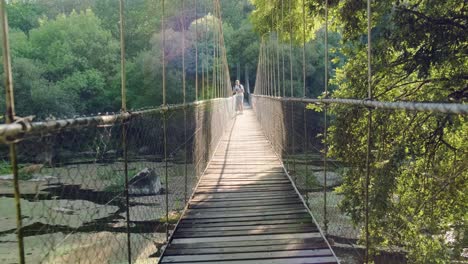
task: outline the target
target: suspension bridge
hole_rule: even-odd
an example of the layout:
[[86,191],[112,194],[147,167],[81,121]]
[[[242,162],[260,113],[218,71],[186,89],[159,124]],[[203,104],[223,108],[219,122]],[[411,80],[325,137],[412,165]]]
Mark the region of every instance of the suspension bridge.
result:
[[[246,109],[243,114],[238,113],[232,90],[222,26],[221,1],[214,0],[211,8],[213,19],[212,59],[209,63],[198,59],[199,47],[195,45],[195,101],[188,100],[185,53],[182,57],[181,87],[167,87],[166,64],[169,46],[163,29],[161,38],[162,106],[132,111],[127,109],[126,90],[125,16],[124,1],[120,0],[121,66],[121,111],[82,117],[37,121],[16,116],[7,19],[5,15],[5,1],[1,0],[1,11],[6,100],[6,124],[0,125],[3,160],[11,169],[11,175],[0,178],[0,196],[8,201],[8,228],[0,232],[1,243],[14,245],[0,255],[0,262],[25,263],[212,263],[252,264],[257,263],[400,263],[405,262],[405,250],[379,247],[370,230],[371,221],[381,216],[374,215],[370,205],[380,197],[370,194],[372,182],[373,131],[376,115],[397,112],[414,119],[413,114],[429,113],[440,116],[465,116],[468,112],[467,104],[441,102],[377,101],[372,94],[371,5],[368,0],[368,92],[366,98],[337,98],[328,95],[328,39],[324,44],[326,50],[323,98],[308,98],[306,91],[305,42],[302,46],[302,74],[292,72],[293,60],[285,61],[285,54],[294,52],[292,42],[283,44],[273,26],[268,38],[263,36],[260,48],[255,86],[245,95]],[[350,109],[366,120],[362,134],[367,140],[349,147],[366,153],[365,163],[343,165],[329,157],[330,139],[328,135],[330,119],[342,108]],[[354,193],[365,202],[354,210],[362,217],[355,223],[337,207],[343,199],[334,192],[344,182],[340,174],[351,170],[355,165],[362,188]],[[170,89],[179,89],[184,103],[170,105],[166,97]],[[196,41],[207,22],[195,19]],[[161,1],[162,28],[166,27],[165,1]],[[301,82],[302,94],[297,94],[293,79]]]

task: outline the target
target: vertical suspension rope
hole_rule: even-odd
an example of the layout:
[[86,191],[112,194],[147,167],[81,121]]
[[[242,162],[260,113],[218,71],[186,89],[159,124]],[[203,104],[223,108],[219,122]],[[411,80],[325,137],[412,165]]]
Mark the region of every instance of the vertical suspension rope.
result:
[[260,79],[261,71],[261,65],[262,47],[262,42],[260,42],[259,53],[257,64],[257,69],[255,81],[255,89],[254,93],[257,94],[261,94],[261,83]]
[[220,15],[219,10],[217,4],[217,0],[215,0],[215,8],[217,21],[218,25],[217,30],[217,39],[216,45],[217,43],[217,68],[216,66],[217,74],[218,93],[218,97],[223,97],[224,92],[222,89],[221,67],[221,52],[222,54],[221,45],[221,32]]
[[276,24],[277,29],[278,28],[276,31],[276,52],[277,70],[277,75],[278,83],[277,88],[278,90],[276,95],[279,97],[281,97],[281,83],[280,66],[280,62],[279,37],[280,37],[279,34],[281,32],[279,26],[279,16],[278,12],[275,12],[276,16],[275,18],[277,26]]
[[[369,198],[370,176],[370,163],[371,155],[372,133],[372,109],[368,107],[368,118],[367,141],[366,166],[365,194],[365,232],[366,240],[365,259],[365,263],[369,263],[369,248],[370,244],[369,221]],[[367,34],[368,40],[367,55],[368,77],[368,99],[371,100],[373,99],[372,88],[372,75],[371,60],[372,56],[371,25],[371,0],[367,0]]]
[[214,98],[218,98],[219,94],[217,83],[217,74],[218,74],[217,70],[217,66],[218,60],[217,61],[218,55],[218,33],[216,25],[216,19],[217,19],[215,6],[214,3],[215,0],[213,0],[213,7],[212,5],[213,13],[213,31],[214,35],[213,42],[214,47],[213,64],[213,80],[214,94],[215,94]]
[[[129,194],[129,188],[128,165],[128,157],[127,134],[127,125],[124,120],[122,123],[122,143],[124,163],[125,190],[126,204],[126,221],[127,243],[128,263],[130,264],[132,262],[130,225]],[[120,38],[121,60],[121,112],[127,112],[126,95],[126,61],[125,54],[126,56],[125,45],[125,5],[124,0],[120,0],[119,3],[120,31]]]
[[[2,31],[2,40],[3,62],[5,82],[6,102],[6,123],[11,125],[15,120],[15,114],[14,93],[12,72],[11,63],[11,57],[9,44],[8,23],[5,0],[0,0],[0,16]],[[25,264],[25,258],[24,245],[22,225],[21,206],[18,169],[17,152],[15,143],[11,143],[9,146],[9,155],[13,177],[15,206],[16,212],[16,232],[18,243],[18,252],[20,264]]]
[[220,33],[220,37],[221,53],[222,59],[221,57],[222,63],[223,77],[221,85],[224,86],[224,97],[228,97],[231,91],[231,88],[228,81],[229,79],[229,70],[227,62],[227,57],[225,45],[224,40],[224,34],[222,28],[223,23],[221,5],[219,0],[216,0],[219,18],[220,24],[219,22]]
[[[282,60],[282,79],[283,97],[286,97],[285,78],[285,61],[284,46],[284,42],[281,46]],[[282,35],[284,27],[284,0],[281,0],[281,35]]]
[[[303,40],[302,55],[302,59],[303,65],[302,63],[303,79],[303,97],[306,97],[306,60],[305,56],[306,44],[306,23],[305,4],[305,0],[302,0],[302,8],[303,30]],[[305,163],[306,190],[308,188],[309,180],[308,164],[309,160],[308,155],[308,148],[307,121],[307,110],[304,106],[303,117],[304,115],[304,153],[306,162]],[[310,208],[309,203],[309,198],[308,191],[306,191],[306,199],[307,199],[306,203],[309,208]]]
[[[182,20],[182,69],[183,85],[182,90],[183,88],[183,94],[184,114],[184,201],[186,205],[188,201],[188,180],[187,147],[187,118],[186,97],[186,71],[185,58],[186,46],[185,39],[186,35],[185,28],[185,0],[182,0],[182,13],[183,11]],[[196,74],[197,77],[197,71]]]
[[[328,125],[327,123],[328,105],[325,104],[324,109],[324,172],[323,179],[324,183],[323,194],[324,203],[323,212],[324,218],[323,216],[324,232],[326,236],[328,232],[327,206],[327,182],[328,160],[328,142],[327,133]],[[328,59],[329,61],[328,54],[328,0],[325,0],[325,30],[324,34],[325,34],[324,38],[325,42],[325,63],[324,61],[325,69],[324,73],[325,77],[324,80],[324,84],[325,98],[328,98]]]
[[309,160],[308,155],[308,143],[309,139],[307,135],[308,132],[307,127],[307,111],[308,111],[306,107],[303,108],[304,128],[304,149],[306,164],[305,162],[305,167],[306,187],[306,203],[309,208],[310,208],[309,194],[309,186],[310,182],[309,173],[309,168],[308,164]]
[[198,88],[199,82],[198,77],[199,79],[198,66],[198,55],[199,57],[198,50],[198,37],[199,33],[198,28],[198,0],[194,0],[195,2],[195,47],[195,92],[195,101],[198,101],[198,92],[199,86]]
[[[167,147],[167,110],[164,110],[163,115],[163,139],[164,149],[165,171],[165,188],[166,222],[166,239],[168,242],[169,236],[169,206],[168,195],[169,191],[168,176],[168,170]],[[167,107],[166,96],[166,71],[165,44],[166,40],[165,31],[165,0],[161,0],[162,4],[162,16],[161,20],[162,38],[162,66],[163,64],[162,71],[163,105]]]
[[289,0],[289,16],[290,14],[289,21],[289,30],[290,34],[289,39],[289,53],[290,71],[290,97],[294,97],[293,84],[293,73],[292,56],[292,52],[293,44],[292,46],[293,33],[292,28],[293,30],[292,24],[292,20],[291,7],[292,3],[290,2],[293,0]]
[[306,37],[306,25],[305,6],[305,0],[302,0],[303,5],[302,6],[302,10],[303,28],[303,45],[302,50],[303,74],[303,97],[306,97],[306,67],[305,63],[306,63],[305,55]]
[[215,23],[214,18],[215,20],[215,16],[214,5],[213,8],[212,20],[213,32],[213,56],[212,75],[212,98],[216,98],[217,97],[216,90],[216,48],[216,33],[214,23]]
[[261,83],[262,81],[261,93],[262,95],[266,95],[266,85],[267,85],[265,61],[265,43],[263,37],[262,38],[262,45],[261,56],[262,54],[261,61],[261,71],[262,69],[261,76]]
[[[203,101],[205,98],[205,73],[206,55],[206,48],[205,48],[207,40],[207,27],[202,24],[202,27],[204,27],[203,34],[203,39],[205,43],[205,45],[203,45],[202,50],[204,50],[204,52],[201,64],[202,72],[202,92],[201,90],[202,95],[201,97]],[[206,4],[204,7],[204,23],[206,26],[206,11],[207,13]]]
[[[289,0],[289,12],[290,16],[289,20],[290,42],[289,55],[290,53],[290,96],[294,98],[293,79],[293,74],[292,55],[292,51],[293,47],[292,43],[293,33],[291,8],[292,6],[292,0]],[[294,156],[295,152],[295,137],[294,132],[295,134],[294,127],[294,104],[295,103],[291,102],[291,127],[292,149],[292,157],[293,165],[294,177],[294,181],[296,181],[296,164]]]
[[205,60],[205,69],[206,79],[205,77],[206,82],[205,86],[204,99],[210,98],[209,87],[209,78],[208,55],[208,43],[209,39],[208,24],[208,13],[206,2],[205,5],[204,9],[205,13],[205,56],[204,54]]
[[265,44],[265,65],[266,83],[266,95],[270,96],[270,90],[272,83],[270,77],[270,66],[269,43],[267,38],[266,37]]

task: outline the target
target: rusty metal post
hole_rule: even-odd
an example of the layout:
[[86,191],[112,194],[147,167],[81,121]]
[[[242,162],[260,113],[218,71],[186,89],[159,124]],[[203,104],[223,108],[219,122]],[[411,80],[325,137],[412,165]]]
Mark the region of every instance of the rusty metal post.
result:
[[[6,123],[11,125],[15,120],[15,114],[14,93],[12,72],[11,63],[11,57],[9,44],[8,23],[5,0],[0,0],[0,16],[2,31],[2,39],[3,61],[5,80],[6,102]],[[18,244],[19,262],[23,264],[25,263],[25,259],[24,244],[22,228],[21,209],[20,195],[18,165],[16,145],[13,141],[9,146],[9,153],[11,166],[14,182],[14,193],[16,212],[16,220]]]

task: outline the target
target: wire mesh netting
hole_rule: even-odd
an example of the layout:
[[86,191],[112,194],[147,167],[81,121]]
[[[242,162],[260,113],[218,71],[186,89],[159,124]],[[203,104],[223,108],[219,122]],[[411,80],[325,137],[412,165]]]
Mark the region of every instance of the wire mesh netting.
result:
[[[418,112],[399,110],[371,110],[371,159],[368,194],[366,199],[366,151],[368,130],[366,121],[369,117],[369,109],[360,106],[332,105],[310,105],[281,98],[253,96],[253,106],[259,120],[271,144],[280,155],[292,179],[321,228],[327,236],[336,254],[343,263],[360,263],[364,261],[366,242],[366,213],[368,217],[369,232],[368,245],[371,259],[377,263],[405,263],[410,259],[426,264],[438,258],[448,261],[462,260],[467,243],[463,238],[466,234],[464,203],[466,196],[466,148],[455,148],[459,139],[468,140],[462,124],[466,124],[466,118],[462,115]],[[329,126],[327,140],[324,135],[325,115]],[[426,145],[414,143],[428,139],[432,139]],[[422,162],[429,154],[431,163]],[[272,120],[269,115],[275,115],[279,119]],[[445,138],[442,142],[441,133],[445,133]],[[325,161],[325,149],[329,152]],[[454,190],[446,194],[443,190]],[[398,126],[390,125],[397,122]]]
[[[27,136],[17,144],[18,153],[23,229],[27,263],[112,263],[127,262],[129,248],[132,261],[140,263],[154,262],[162,245],[166,240],[166,228],[172,229],[179,218],[197,182],[226,127],[232,118],[233,110],[231,99],[216,99],[189,106],[170,109],[166,112],[156,110],[133,116],[123,123],[119,122],[96,126],[88,125],[79,128],[56,131],[45,131],[41,135]],[[0,238],[2,243],[2,263],[17,263],[17,250],[15,212],[12,181],[12,175],[2,175],[1,182],[2,229]],[[128,203],[125,188],[125,167],[123,143],[123,128],[126,132],[128,183]],[[9,167],[6,146],[2,144],[2,168]],[[165,137],[167,142],[166,155],[164,144]],[[164,137],[164,125],[167,131]]]

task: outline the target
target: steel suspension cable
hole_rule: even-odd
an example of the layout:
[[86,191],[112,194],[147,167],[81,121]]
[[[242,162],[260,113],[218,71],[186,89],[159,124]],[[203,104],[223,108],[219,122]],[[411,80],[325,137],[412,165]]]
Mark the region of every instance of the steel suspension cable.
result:
[[305,66],[306,60],[305,55],[306,37],[306,25],[305,6],[305,0],[302,0],[302,10],[303,28],[303,40],[302,55],[303,69],[302,67],[303,73],[303,97],[306,97],[306,64]]
[[[282,83],[283,97],[286,97],[285,78],[285,59],[284,48],[284,44],[283,42],[281,46],[282,60]],[[284,26],[284,0],[281,0],[281,34],[280,34],[282,37]],[[284,39],[283,37],[282,39]]]
[[290,71],[290,97],[294,97],[293,80],[293,73],[292,54],[293,44],[292,46],[293,33],[292,28],[293,30],[292,24],[292,20],[291,7],[292,3],[290,2],[293,0],[289,0],[289,30],[290,34],[289,39],[289,53]]
[[225,91],[223,88],[222,74],[222,70],[223,68],[221,67],[222,63],[222,54],[221,37],[222,29],[221,18],[220,9],[218,5],[218,0],[215,0],[215,6],[217,18],[217,22],[218,26],[217,28],[218,34],[217,43],[218,47],[217,64],[218,77],[219,93],[219,97],[224,97],[225,95]]
[[198,40],[199,36],[198,21],[198,0],[194,0],[195,2],[195,101],[198,101],[199,79],[198,56],[199,56],[198,49]]
[[[127,244],[127,257],[128,263],[131,263],[132,258],[131,247],[130,220],[130,211],[129,207],[130,202],[129,197],[129,186],[128,163],[127,128],[126,120],[122,120],[122,144],[124,164],[125,192],[126,206],[126,222]],[[119,3],[120,32],[120,39],[121,61],[121,113],[127,113],[126,90],[126,63],[125,36],[125,4],[124,0],[120,0]]]
[[[165,184],[165,188],[166,221],[165,225],[166,229],[166,241],[170,240],[169,239],[169,194],[168,172],[167,139],[167,111],[163,111],[163,134],[164,156],[165,163],[164,166]],[[166,97],[166,58],[165,54],[166,50],[165,15],[165,0],[161,0],[162,6],[161,28],[162,32],[162,81],[163,103],[164,108],[167,106]]]
[[[370,244],[369,221],[369,198],[370,176],[370,167],[372,136],[372,109],[368,107],[368,121],[367,140],[366,163],[365,195],[365,241],[366,245],[365,254],[365,263],[369,263],[369,248]],[[371,0],[367,0],[367,36],[368,40],[367,45],[367,56],[368,78],[368,99],[371,100],[373,99],[372,88],[372,62],[371,60],[372,56],[371,25],[371,20],[372,16],[371,9]]]
[[225,95],[226,97],[230,95],[231,89],[229,79],[230,79],[229,74],[229,70],[228,66],[226,50],[224,40],[224,33],[222,29],[223,22],[222,17],[222,11],[221,7],[220,0],[217,0],[217,5],[219,16],[220,23],[219,25],[221,34],[220,43],[221,41],[222,54],[223,72],[225,76],[224,77],[223,85],[225,86],[225,91],[226,91]]
[[[289,0],[289,27],[290,35],[289,52],[290,60],[289,58],[290,64],[290,97],[294,97],[293,76],[292,51],[293,47],[292,42],[293,36],[292,17],[291,10],[292,4],[292,0]],[[293,164],[294,178],[295,180],[296,178],[296,164],[294,155],[295,153],[295,146],[294,125],[294,103],[291,103],[291,134],[292,148],[291,155]]]
[[216,39],[217,37],[214,22],[215,24],[214,18],[215,20],[215,15],[214,4],[212,7],[213,14],[212,15],[213,39],[213,56],[212,75],[212,98],[216,98],[217,97],[216,82],[216,53],[217,49],[216,44]]
[[[6,96],[5,100],[6,104],[6,124],[12,124],[15,120],[15,109],[14,96],[13,79],[11,63],[11,57],[9,41],[8,22],[5,0],[0,0],[0,17],[2,40],[3,63],[5,83],[5,90]],[[17,154],[16,144],[13,141],[9,146],[9,155],[13,177],[14,194],[16,217],[16,235],[18,242],[18,252],[20,264],[24,264],[26,262],[25,257],[22,220],[21,200],[21,196],[19,184],[19,178]]]
[[[303,30],[303,37],[302,57],[303,85],[303,96],[305,99],[306,95],[306,58],[305,54],[306,46],[306,23],[305,4],[305,0],[302,0],[302,8]],[[303,112],[304,124],[304,141],[303,139],[304,147],[304,154],[306,162],[305,163],[306,190],[309,186],[309,175],[308,168],[309,170],[308,161],[309,163],[308,151],[307,118],[307,110],[304,106]],[[307,204],[310,209],[309,201],[309,196],[307,191],[306,193]]]
[[209,93],[209,79],[208,56],[208,43],[209,39],[208,26],[208,12],[206,2],[204,7],[205,19],[205,46],[205,52],[204,56],[205,66],[205,72],[206,76],[205,81],[206,81],[205,86],[203,100],[210,98]]
[[[327,182],[328,160],[328,136],[327,132],[328,128],[327,120],[328,110],[328,106],[329,105],[325,104],[324,111],[324,172],[323,179],[324,183],[323,194],[324,201],[323,214],[324,233],[327,234],[328,232],[327,205]],[[328,0],[325,0],[325,30],[324,34],[325,48],[324,46],[325,53],[325,57],[324,61],[325,69],[324,73],[325,77],[324,80],[324,84],[325,98],[328,98],[328,59],[329,61],[328,54]]]
[[278,87],[277,96],[280,97],[281,95],[281,86],[280,63],[280,59],[279,40],[279,34],[281,31],[280,32],[279,21],[279,16],[278,12],[275,12],[276,16],[275,17],[277,31],[276,29],[276,42],[275,44],[276,48],[276,52],[277,70],[277,76],[278,82],[277,89]]
[[[185,18],[185,0],[181,0],[182,2],[182,59],[182,78],[183,83],[182,87],[183,91],[183,104],[186,105],[186,67],[185,62],[186,44],[185,40],[186,36],[185,25],[186,25]],[[187,163],[188,159],[187,136],[187,109],[188,108],[184,107],[184,151],[184,201],[186,205],[188,201],[188,165]],[[195,75],[197,76],[197,71]]]

